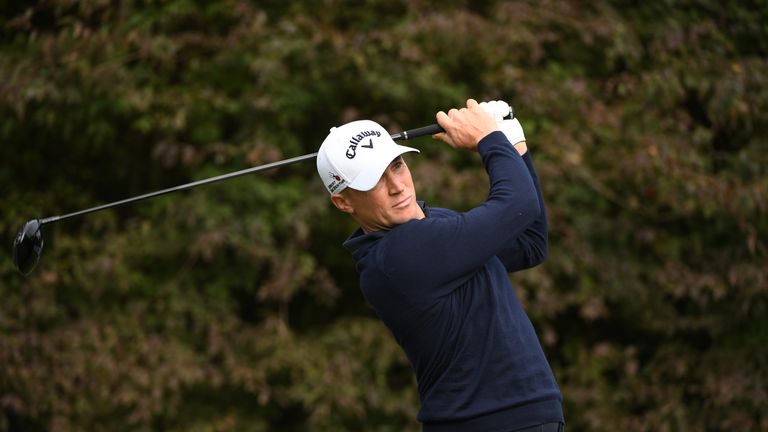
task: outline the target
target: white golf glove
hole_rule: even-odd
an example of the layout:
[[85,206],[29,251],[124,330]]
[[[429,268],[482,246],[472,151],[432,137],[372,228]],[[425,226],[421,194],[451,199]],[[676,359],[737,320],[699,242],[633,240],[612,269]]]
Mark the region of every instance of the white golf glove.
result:
[[498,122],[499,122],[506,116],[510,113],[511,109],[508,103],[503,101],[497,100],[496,101],[482,102],[478,105],[487,112]]
[[507,137],[511,144],[516,144],[522,141],[526,141],[522,127],[517,119],[518,118],[504,119],[504,117],[510,114],[511,110],[510,105],[503,101],[497,100],[498,101],[483,102],[478,104],[495,119],[499,128]]

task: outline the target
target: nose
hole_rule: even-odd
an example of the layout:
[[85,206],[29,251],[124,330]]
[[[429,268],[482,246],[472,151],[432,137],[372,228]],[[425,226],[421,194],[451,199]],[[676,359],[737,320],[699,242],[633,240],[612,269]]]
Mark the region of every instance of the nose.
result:
[[388,191],[390,195],[396,195],[404,191],[405,187],[405,183],[399,176],[391,174],[392,173],[387,173],[386,178],[387,185]]

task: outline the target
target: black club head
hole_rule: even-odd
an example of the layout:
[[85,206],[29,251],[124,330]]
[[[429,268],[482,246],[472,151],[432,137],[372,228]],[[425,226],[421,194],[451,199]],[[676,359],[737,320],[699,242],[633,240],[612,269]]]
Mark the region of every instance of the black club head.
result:
[[13,248],[13,260],[16,267],[22,274],[27,275],[35,268],[42,254],[43,246],[42,225],[39,220],[34,219],[27,222],[17,234],[14,241]]

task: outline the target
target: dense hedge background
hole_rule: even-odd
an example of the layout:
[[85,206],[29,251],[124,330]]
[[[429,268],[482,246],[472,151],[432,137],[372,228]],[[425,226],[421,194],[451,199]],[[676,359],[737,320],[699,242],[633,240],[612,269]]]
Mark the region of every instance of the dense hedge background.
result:
[[[418,400],[408,361],[361,297],[352,260],[340,245],[355,226],[329,204],[312,162],[234,180],[47,226],[45,256],[35,272],[24,278],[11,267],[10,244],[25,220],[65,213],[186,182],[315,151],[331,126],[359,118],[374,118],[393,132],[434,122],[434,112],[462,104],[466,98],[510,100],[524,127],[541,177],[551,222],[549,262],[511,277],[534,322],[563,391],[570,431],[768,430],[768,3],[761,1],[441,1],[406,0],[348,1],[163,1],[51,0],[36,2],[0,2],[0,232],[6,246],[0,260],[0,431],[305,431],[415,431]],[[484,198],[487,182],[478,158],[425,138],[413,143],[424,151],[410,160],[420,197],[435,205],[466,210]]]

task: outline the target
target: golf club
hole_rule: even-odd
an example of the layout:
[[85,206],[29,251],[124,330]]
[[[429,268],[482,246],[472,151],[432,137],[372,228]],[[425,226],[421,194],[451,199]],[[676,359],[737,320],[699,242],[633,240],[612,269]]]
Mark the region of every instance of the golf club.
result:
[[[173,187],[82,210],[67,214],[29,220],[19,231],[14,240],[12,252],[14,265],[23,275],[28,275],[35,267],[39,261],[43,250],[43,243],[42,226],[47,224],[98,211],[166,194],[216,182],[223,180],[270,169],[285,166],[316,157],[317,153],[313,153],[234,172]],[[444,132],[443,128],[436,124],[396,133],[391,135],[392,140],[406,140],[423,136]]]

